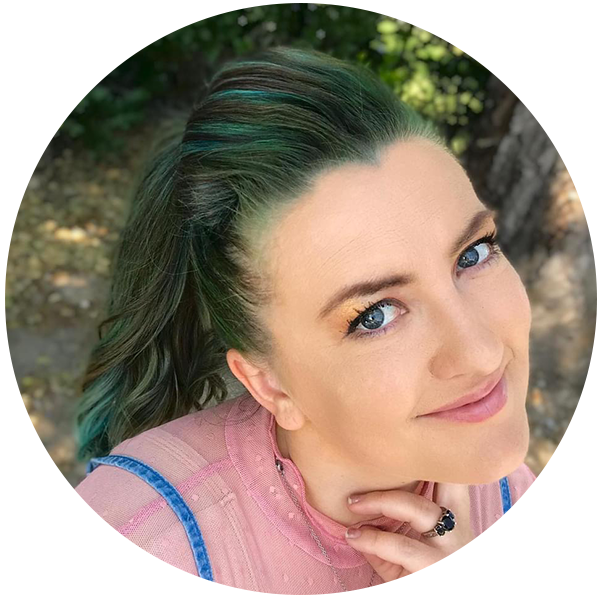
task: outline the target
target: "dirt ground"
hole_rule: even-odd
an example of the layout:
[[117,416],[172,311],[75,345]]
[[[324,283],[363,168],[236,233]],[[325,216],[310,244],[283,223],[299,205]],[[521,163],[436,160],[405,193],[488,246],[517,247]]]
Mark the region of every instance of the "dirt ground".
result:
[[[41,440],[67,480],[74,486],[84,477],[85,465],[75,460],[73,412],[79,393],[79,382],[85,368],[88,354],[97,337],[97,330],[108,290],[111,259],[124,219],[132,176],[147,141],[147,132],[140,130],[128,136],[123,157],[99,161],[86,151],[65,150],[58,156],[45,155],[38,166],[25,193],[14,229],[8,261],[6,307],[9,344],[15,373],[24,403]],[[551,254],[541,253],[515,265],[526,285],[532,306],[531,373],[527,406],[531,431],[531,442],[526,462],[537,475],[550,460],[573,416],[586,378],[594,335],[596,312],[596,282],[590,237],[579,197],[564,165],[559,164],[552,188],[552,226],[557,233]]]

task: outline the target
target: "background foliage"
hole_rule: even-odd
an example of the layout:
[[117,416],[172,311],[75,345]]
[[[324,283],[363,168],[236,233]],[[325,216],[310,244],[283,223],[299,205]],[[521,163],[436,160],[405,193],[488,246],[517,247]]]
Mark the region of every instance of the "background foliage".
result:
[[217,61],[279,43],[311,47],[369,65],[404,99],[445,126],[451,138],[457,140],[457,151],[461,151],[470,116],[483,110],[485,84],[494,66],[507,60],[530,30],[524,21],[531,4],[456,4],[431,30],[420,4],[354,3],[12,3],[6,4],[5,117],[21,135],[48,136],[52,143],[46,161],[61,148],[67,147],[77,140],[97,154],[122,148],[122,141],[116,135],[151,117],[154,103],[177,97],[189,102]]

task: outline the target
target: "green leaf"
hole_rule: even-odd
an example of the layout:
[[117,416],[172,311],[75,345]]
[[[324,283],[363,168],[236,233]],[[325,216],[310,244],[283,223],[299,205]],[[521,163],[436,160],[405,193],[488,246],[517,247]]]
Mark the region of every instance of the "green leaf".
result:
[[92,100],[95,102],[102,102],[108,100],[112,95],[111,91],[106,87],[102,85],[98,85],[92,89],[88,95],[90,100]]
[[444,46],[440,45],[429,45],[427,48],[430,59],[436,61],[440,61],[447,54],[447,50]]
[[398,22],[391,20],[387,19],[379,22],[377,26],[377,29],[380,34],[390,34],[395,33],[399,30],[399,26]]

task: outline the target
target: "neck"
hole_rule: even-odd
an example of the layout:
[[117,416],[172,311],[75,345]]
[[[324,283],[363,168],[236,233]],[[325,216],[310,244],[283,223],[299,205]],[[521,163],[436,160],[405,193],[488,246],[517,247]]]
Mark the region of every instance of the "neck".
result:
[[[390,484],[373,479],[372,468],[369,474],[364,473],[353,465],[346,463],[338,457],[328,453],[322,444],[313,439],[308,439],[308,434],[302,435],[303,430],[293,431],[284,430],[276,423],[276,440],[281,455],[293,461],[300,472],[304,481],[306,500],[311,507],[344,526],[350,526],[363,521],[381,517],[380,513],[369,515],[357,515],[348,509],[347,497],[352,494],[359,494],[377,490],[400,489],[412,492],[417,488],[419,481],[410,481]],[[318,447],[318,453],[313,449]]]

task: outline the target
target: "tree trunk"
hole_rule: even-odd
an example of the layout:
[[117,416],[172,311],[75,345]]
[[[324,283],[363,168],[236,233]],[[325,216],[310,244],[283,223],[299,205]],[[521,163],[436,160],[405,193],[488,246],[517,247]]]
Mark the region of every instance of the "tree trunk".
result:
[[548,376],[566,380],[575,389],[594,389],[596,384],[597,302],[597,4],[539,3],[530,12],[532,32],[513,57],[493,73],[488,91],[489,101],[474,129],[474,141],[464,156],[465,164],[480,199],[499,211],[499,243],[522,277],[534,308],[535,358]]

